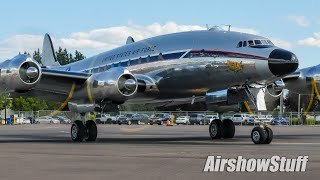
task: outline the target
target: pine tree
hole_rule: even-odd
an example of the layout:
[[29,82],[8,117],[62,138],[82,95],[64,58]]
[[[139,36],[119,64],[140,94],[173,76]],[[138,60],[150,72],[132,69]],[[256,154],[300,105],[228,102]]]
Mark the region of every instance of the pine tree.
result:
[[75,55],[74,62],[79,61],[86,58],[82,53],[76,50],[75,53]]
[[33,59],[36,61],[40,64],[42,64],[41,61],[42,58],[40,52],[39,48],[35,51],[34,51],[33,55]]
[[70,52],[69,57],[68,59],[69,63],[73,63],[74,61],[74,60],[73,56]]
[[70,63],[69,61],[69,57],[68,53],[66,49],[62,50],[62,49],[60,46],[58,50],[56,53],[57,58],[58,62],[62,65],[65,65]]

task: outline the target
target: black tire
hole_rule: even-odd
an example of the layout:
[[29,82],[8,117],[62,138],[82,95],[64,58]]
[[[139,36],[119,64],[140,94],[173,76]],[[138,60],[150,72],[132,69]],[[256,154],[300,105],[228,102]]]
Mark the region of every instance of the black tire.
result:
[[101,124],[101,120],[100,119],[96,119],[96,124]]
[[265,132],[267,137],[264,143],[265,144],[270,144],[272,142],[273,138],[273,132],[271,128],[267,127],[265,127]]
[[85,125],[87,136],[85,139],[85,141],[92,142],[96,140],[97,136],[97,127],[95,122],[91,120],[87,121]]
[[86,134],[86,130],[84,125],[82,121],[77,120],[75,121],[74,122],[71,127],[71,137],[72,141],[77,142],[82,142],[84,139]]
[[218,120],[213,120],[210,125],[209,128],[209,133],[211,138],[214,139],[221,139],[222,137],[223,128],[223,124],[222,124],[221,120],[220,120],[216,119]]
[[252,141],[256,144],[264,144],[265,140],[266,142],[267,136],[263,128],[259,127],[255,127],[255,129],[254,127],[251,133],[251,137]]
[[223,128],[222,137],[226,139],[231,138],[233,138],[235,133],[235,126],[232,120],[228,119],[224,119],[222,123],[223,123]]

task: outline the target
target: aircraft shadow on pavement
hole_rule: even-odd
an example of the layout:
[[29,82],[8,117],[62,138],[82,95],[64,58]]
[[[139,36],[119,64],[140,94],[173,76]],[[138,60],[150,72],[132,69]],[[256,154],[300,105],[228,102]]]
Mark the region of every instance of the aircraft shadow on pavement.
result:
[[[92,143],[97,144],[146,144],[144,145],[151,144],[171,144],[192,145],[201,145],[201,144],[205,145],[214,143],[234,142],[234,143],[246,141],[248,140],[248,143],[250,143],[249,136],[238,136],[233,139],[224,139],[220,140],[212,141],[210,137],[199,136],[197,137],[120,137],[122,138],[116,137],[106,138],[102,137],[100,138],[98,137],[96,142],[85,142],[82,144],[88,144]],[[3,143],[67,143],[74,144],[77,142],[72,142],[70,138],[65,136],[33,135],[29,135],[31,134],[26,135],[0,134],[0,144]]]
[[[207,145],[211,144],[218,145],[232,144],[236,145],[241,144],[252,144],[251,140],[249,135],[238,135],[231,139],[225,139],[213,140],[209,137],[200,136],[188,137],[120,137],[103,138],[105,137],[97,138],[97,142],[84,142],[80,144],[92,144],[90,143],[97,144],[140,144],[144,145],[151,144],[166,144],[189,145]],[[77,142],[72,142],[69,137],[61,136],[39,135],[29,135],[31,134],[26,135],[18,134],[20,135],[6,134],[0,134],[0,144],[5,143],[64,143],[77,144]],[[301,135],[277,135],[273,138],[284,139],[300,139],[319,138],[320,134],[309,135],[305,135],[299,134]]]

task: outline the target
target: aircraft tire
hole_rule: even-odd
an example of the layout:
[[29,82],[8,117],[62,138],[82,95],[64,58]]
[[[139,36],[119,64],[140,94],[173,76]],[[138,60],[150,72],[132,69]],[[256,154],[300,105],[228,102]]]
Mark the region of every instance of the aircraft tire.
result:
[[235,126],[232,120],[228,119],[224,119],[222,123],[223,123],[223,128],[222,137],[226,139],[233,138],[235,133]]
[[257,127],[253,128],[253,129],[251,133],[251,138],[255,145],[256,144],[264,144],[266,142],[267,136],[267,135],[264,129],[260,127]]
[[271,128],[267,127],[265,127],[265,131],[266,135],[267,136],[265,141],[264,144],[270,144],[272,142],[273,138],[273,132]]
[[209,128],[209,133],[211,138],[214,139],[220,139],[222,138],[223,126],[222,121],[218,119],[214,120],[213,120],[210,125]]
[[90,120],[86,122],[85,126],[87,134],[87,138],[86,136],[85,141],[90,142],[92,142],[96,140],[97,136],[97,127],[95,122],[91,120]]
[[72,141],[77,142],[82,142],[84,140],[86,133],[86,129],[82,121],[78,120],[74,121],[74,122],[71,127],[71,137]]

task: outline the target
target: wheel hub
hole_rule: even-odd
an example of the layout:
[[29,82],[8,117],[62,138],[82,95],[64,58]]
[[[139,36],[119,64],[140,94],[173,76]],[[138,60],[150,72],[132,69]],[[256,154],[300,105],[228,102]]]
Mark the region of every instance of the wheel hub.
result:
[[214,137],[215,136],[217,135],[217,125],[215,124],[214,123],[211,127],[211,133]]
[[254,141],[259,141],[260,139],[260,135],[258,131],[254,131],[252,136],[254,137],[252,137]]
[[74,139],[77,137],[78,131],[76,126],[73,126],[72,128],[72,132],[71,132],[73,140]]

